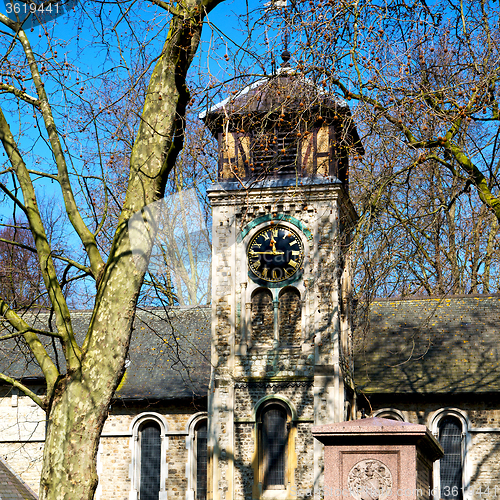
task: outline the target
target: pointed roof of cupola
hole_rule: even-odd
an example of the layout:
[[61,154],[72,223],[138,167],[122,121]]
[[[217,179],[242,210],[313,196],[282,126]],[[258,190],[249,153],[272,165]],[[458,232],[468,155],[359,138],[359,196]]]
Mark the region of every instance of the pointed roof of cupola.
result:
[[212,106],[208,111],[200,114],[200,118],[204,119],[216,114],[235,114],[262,112],[285,109],[291,109],[303,111],[311,106],[323,105],[341,109],[348,108],[346,101],[342,99],[332,98],[311,80],[306,78],[289,67],[283,67],[278,69],[276,73],[262,78],[247,86],[235,94]]
[[244,126],[245,129],[251,129],[254,125],[262,126],[262,120],[274,123],[281,118],[288,120],[296,117],[306,122],[317,122],[319,118],[323,123],[342,122],[347,126],[346,135],[349,145],[354,147],[356,154],[365,154],[352,118],[348,104],[344,99],[327,92],[313,81],[289,66],[285,58],[283,65],[273,74],[260,79],[249,85],[203,112],[199,116],[205,123],[215,137],[225,124],[229,122],[237,127]]

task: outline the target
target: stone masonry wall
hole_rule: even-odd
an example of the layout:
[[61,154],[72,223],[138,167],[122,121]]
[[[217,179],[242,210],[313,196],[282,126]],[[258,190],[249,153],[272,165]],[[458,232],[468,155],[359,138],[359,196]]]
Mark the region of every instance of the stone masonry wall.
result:
[[[131,430],[132,421],[139,415],[152,412],[161,415],[166,423],[168,433],[165,459],[168,471],[166,481],[167,495],[169,499],[185,499],[187,495],[187,468],[188,460],[187,437],[187,424],[193,414],[199,412],[199,408],[187,405],[177,406],[145,407],[116,408],[108,417],[105,423],[99,448],[97,465],[100,480],[95,500],[129,500],[131,488],[131,466],[134,447]],[[0,396],[0,455],[9,465],[34,491],[38,494],[45,435],[45,414],[39,407],[34,405],[28,397],[16,395],[4,388]]]
[[[45,414],[29,397],[18,395],[17,390],[8,388],[0,388],[0,455],[19,476],[38,494],[39,488],[39,482],[42,466],[43,446],[45,438]],[[34,387],[35,392],[39,389]]]
[[385,395],[382,400],[377,400],[375,396],[371,396],[371,402],[374,415],[379,411],[384,410],[383,416],[387,416],[386,410],[399,410],[407,422],[424,424],[433,430],[432,423],[440,414],[446,414],[461,415],[466,423],[464,447],[466,449],[463,474],[467,488],[464,493],[464,499],[469,500],[494,500],[500,497],[500,401],[493,395],[481,397],[475,396],[446,395],[438,399],[428,396],[428,403],[415,396],[413,402],[409,402],[407,397],[393,397],[392,402],[390,396]]

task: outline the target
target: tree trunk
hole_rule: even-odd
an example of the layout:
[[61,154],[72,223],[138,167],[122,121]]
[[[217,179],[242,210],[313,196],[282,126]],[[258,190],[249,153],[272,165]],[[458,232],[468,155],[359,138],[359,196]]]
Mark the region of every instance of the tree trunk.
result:
[[81,373],[66,382],[62,380],[60,390],[53,403],[49,414],[43,460],[43,467],[40,485],[40,499],[55,500],[92,500],[98,483],[98,478],[96,468],[96,459],[99,439],[107,412],[107,406],[105,401],[98,401],[93,392],[83,380]]
[[134,214],[140,213],[147,227],[154,228],[156,224],[144,208],[160,199],[163,195],[167,177],[183,145],[186,108],[190,98],[186,83],[186,75],[198,47],[205,14],[223,0],[187,0],[176,5],[160,2],[172,15],[168,36],[149,83],[141,122],[130,160],[130,175],[126,197],[107,262],[102,273],[97,278],[97,291],[92,319],[80,354],[65,351],[65,359],[78,357],[77,367],[56,381],[53,399],[47,402],[48,423],[40,487],[40,500],[92,500],[97,486],[96,456],[100,436],[114,392],[122,377],[131,334],[137,300],[147,267],[148,249],[144,249],[143,263],[135,260],[129,236],[128,222]]

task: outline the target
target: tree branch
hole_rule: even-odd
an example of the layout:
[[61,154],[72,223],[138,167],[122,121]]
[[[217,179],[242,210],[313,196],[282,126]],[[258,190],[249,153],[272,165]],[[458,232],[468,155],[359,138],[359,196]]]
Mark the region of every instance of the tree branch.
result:
[[25,395],[29,397],[41,408],[45,410],[46,406],[43,400],[26,386],[17,380],[5,375],[2,373],[0,373],[0,379],[10,384],[14,387],[22,391]]

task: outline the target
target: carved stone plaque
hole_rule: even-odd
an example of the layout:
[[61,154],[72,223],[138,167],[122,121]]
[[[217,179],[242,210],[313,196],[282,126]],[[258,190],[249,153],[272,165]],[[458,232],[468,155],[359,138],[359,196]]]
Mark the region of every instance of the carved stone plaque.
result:
[[356,463],[349,472],[347,480],[350,493],[356,500],[385,500],[391,493],[393,481],[391,473],[388,467],[380,461],[375,459],[366,459]]

